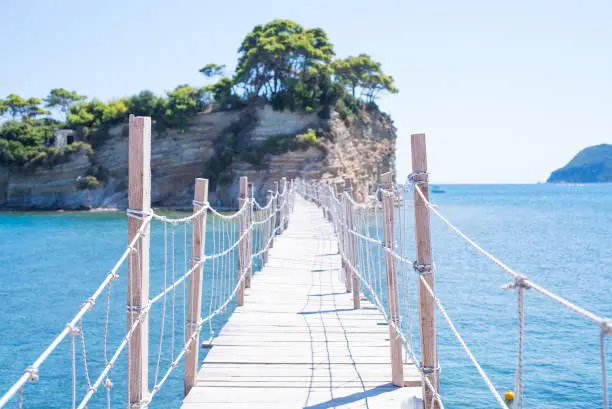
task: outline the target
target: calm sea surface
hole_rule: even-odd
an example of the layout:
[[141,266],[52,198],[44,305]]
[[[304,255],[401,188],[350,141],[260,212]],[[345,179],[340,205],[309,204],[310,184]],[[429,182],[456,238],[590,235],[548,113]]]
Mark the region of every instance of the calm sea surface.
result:
[[[445,193],[431,195],[443,214],[486,249],[535,282],[600,315],[612,316],[612,185],[563,186],[559,185],[440,185]],[[126,246],[126,216],[118,213],[0,213],[0,394],[4,393],[65,325],[110,269]],[[500,392],[513,388],[517,341],[516,292],[501,289],[511,278],[472,250],[432,215],[433,248],[437,267],[436,280],[437,294],[469,346]],[[527,291],[524,372],[526,408],[601,408],[601,379],[598,326],[581,318],[537,294]],[[442,367],[442,394],[449,408],[493,408],[496,403],[442,318],[437,316],[440,363]],[[66,408],[71,404],[71,351],[69,342],[64,342],[40,370],[40,382],[26,387],[24,401],[26,408]],[[103,364],[102,338],[106,296],[105,292],[83,323],[91,376],[96,377]],[[125,331],[125,269],[121,269],[121,279],[112,287],[110,308],[109,351],[114,351]],[[182,392],[182,366],[173,373],[152,404],[152,408],[178,408]],[[151,295],[157,294],[163,285],[163,233],[161,227],[155,227],[152,242]],[[112,407],[125,407],[125,360],[123,356],[111,373],[113,382]],[[156,305],[151,312],[150,362],[153,379],[158,350],[161,307]],[[168,368],[172,336],[170,299],[166,316],[161,375]],[[185,271],[183,228],[175,230],[175,276]],[[183,288],[179,287],[176,294],[175,338],[181,340],[183,335]],[[234,306],[202,332],[202,339],[220,329]],[[79,359],[77,372],[79,396],[86,392],[86,377]],[[101,387],[89,407],[103,407],[105,394]],[[612,339],[608,339],[608,364],[612,367]],[[168,258],[166,272],[171,275],[171,262]],[[82,348],[77,344],[76,354],[81,359]]]

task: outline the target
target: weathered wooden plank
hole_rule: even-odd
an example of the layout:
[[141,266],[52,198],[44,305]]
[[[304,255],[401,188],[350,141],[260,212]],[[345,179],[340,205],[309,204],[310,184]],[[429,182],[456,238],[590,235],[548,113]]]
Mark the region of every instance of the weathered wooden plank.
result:
[[[242,388],[224,387],[194,387],[185,400],[185,404],[199,404],[199,406],[182,406],[186,408],[212,407],[218,408],[220,404],[232,404],[234,408],[239,404],[248,404],[250,408],[268,408],[274,404],[284,408],[329,408],[340,407],[399,408],[419,392],[416,388],[397,388],[388,383],[371,388],[358,387],[354,388],[334,388],[322,389],[263,387]],[[362,406],[348,406],[348,405],[364,404]]]

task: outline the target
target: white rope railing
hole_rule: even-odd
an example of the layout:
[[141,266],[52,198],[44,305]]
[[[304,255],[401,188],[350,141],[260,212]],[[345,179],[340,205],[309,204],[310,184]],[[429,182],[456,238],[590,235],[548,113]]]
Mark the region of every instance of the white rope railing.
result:
[[[439,394],[429,380],[431,374],[423,371],[415,354],[411,339],[412,330],[403,331],[402,321],[407,321],[410,328],[409,300],[400,300],[401,319],[399,323],[389,319],[389,310],[390,306],[385,298],[383,289],[385,281],[382,252],[390,254],[405,271],[404,284],[408,283],[408,271],[413,270],[449,326],[452,333],[457,339],[500,407],[507,409],[507,405],[469,348],[432,288],[424,278],[423,273],[435,273],[435,265],[419,265],[409,259],[405,253],[407,242],[406,214],[404,205],[412,202],[401,197],[401,193],[410,191],[409,184],[400,185],[391,193],[378,190],[378,201],[385,195],[394,195],[395,211],[399,217],[400,232],[396,231],[396,248],[387,248],[380,236],[380,204],[374,201],[367,203],[357,203],[346,191],[338,195],[330,185],[318,185],[300,181],[298,185],[300,193],[307,199],[318,203],[330,217],[338,237],[340,255],[346,268],[358,278],[363,291],[382,314],[402,341],[408,357],[419,370],[422,379],[435,394],[431,397],[443,408],[443,404]],[[517,289],[518,299],[519,334],[514,407],[523,408],[522,361],[523,357],[524,307],[524,295],[526,289],[532,289],[550,299],[585,318],[598,324],[600,328],[600,351],[602,372],[603,408],[608,409],[607,378],[604,345],[605,336],[612,334],[612,321],[577,305],[535,283],[514,270],[482,248],[450,222],[426,197],[417,182],[411,184],[414,190],[424,202],[426,206],[454,232],[476,250],[513,277],[514,282],[504,288]],[[352,240],[357,246],[357,265],[351,261],[351,255],[347,254],[348,244]],[[356,224],[360,227],[350,227],[347,221],[346,205],[352,208],[352,226]],[[374,235],[370,232],[370,228],[374,230]],[[410,291],[405,291],[406,298]]]
[[[280,192],[273,193],[266,204],[262,206],[253,198],[246,198],[238,211],[229,214],[218,211],[205,202],[194,202],[195,211],[187,217],[173,218],[159,214],[153,210],[146,212],[128,210],[128,216],[143,221],[134,238],[102,282],[55,339],[0,399],[0,409],[17,395],[17,408],[22,409],[24,384],[38,380],[40,367],[69,334],[70,338],[72,384],[72,409],[84,409],[101,385],[106,389],[107,408],[111,407],[110,392],[113,384],[108,377],[118,359],[129,344],[140,325],[150,314],[153,306],[162,302],[160,334],[154,373],[154,388],[142,405],[148,405],[164,384],[192,345],[205,324],[209,323],[210,333],[214,336],[210,323],[216,317],[222,315],[236,298],[239,289],[243,287],[257,260],[261,260],[272,244],[275,235],[279,234],[288,223],[295,195],[293,184],[282,183]],[[163,269],[163,289],[138,310],[138,314],[133,317],[132,324],[110,357],[108,348],[111,286],[119,277],[118,270],[131,255],[139,263],[140,241],[153,220],[163,223],[164,240]],[[102,349],[104,364],[96,377],[91,379],[83,328],[83,317],[94,307],[96,300],[107,290]],[[210,267],[210,277],[208,314],[194,323],[187,323],[185,286],[186,280],[205,264]],[[187,267],[187,225],[191,224],[193,229],[202,229],[207,223],[207,213],[212,230],[208,233],[210,250],[199,255],[192,255],[191,267]],[[170,295],[172,299],[170,361],[168,368],[162,370],[161,363],[164,347],[164,337],[167,309],[166,300]],[[183,288],[183,335],[184,344],[176,354],[175,348],[175,312],[179,306],[177,302],[177,290],[182,284]],[[86,384],[86,391],[81,400],[77,400],[76,337],[80,338],[81,355]],[[184,272],[176,277],[176,227],[184,225]],[[235,270],[239,247],[248,243],[250,254],[241,271]],[[238,232],[238,220],[246,219],[248,223],[244,231]],[[189,325],[196,328],[187,340],[185,329]],[[168,264],[170,264],[171,275],[168,279]],[[168,234],[170,234],[170,246],[168,246]],[[200,226],[196,220],[204,221]]]
[[39,374],[39,368],[56,349],[80,320],[82,319],[84,315],[94,307],[95,302],[102,293],[106,287],[119,278],[117,272],[123,264],[134,247],[150,223],[151,218],[147,217],[138,232],[135,238],[128,244],[127,248],[94,292],[79,309],[76,314],[59,334],[33,363],[25,369],[24,373],[9,389],[0,399],[0,409],[24,386],[26,382],[34,382],[38,380]]
[[513,283],[504,287],[508,289],[518,289],[519,293],[518,301],[519,309],[519,349],[516,379],[516,387],[519,397],[519,405],[523,406],[522,396],[523,390],[521,385],[522,379],[522,356],[523,334],[523,295],[525,289],[532,289],[549,299],[576,313],[582,317],[594,322],[599,325],[600,333],[600,349],[601,365],[602,387],[602,404],[604,409],[608,409],[609,405],[607,381],[606,359],[604,349],[604,340],[606,335],[612,335],[612,319],[602,317],[584,308],[577,305],[541,286],[528,279],[526,276],[515,271],[500,260],[485,250],[453,224],[445,217],[441,213],[426,197],[417,183],[413,183],[414,189],[423,200],[426,206],[445,224],[458,236],[468,243],[471,247],[484,256],[513,277],[514,281]]
[[[378,235],[381,230],[380,226],[376,224],[375,232],[378,236],[374,237],[350,228],[346,222],[345,202],[359,210],[373,213],[375,223],[377,223],[381,205],[372,202],[369,206],[355,202],[347,192],[343,192],[338,198],[329,186],[310,185],[303,181],[298,184],[300,193],[307,199],[316,201],[329,212],[340,242],[339,251],[344,264],[358,279],[365,294],[382,314],[404,346],[406,355],[418,371],[422,381],[433,391],[432,399],[436,401],[441,409],[445,408],[442,399],[430,379],[431,374],[425,372],[421,366],[410,339],[411,335],[402,329],[401,322],[395,322],[389,318],[388,305],[385,305],[386,297],[384,293],[385,270],[383,252],[391,254],[394,259],[412,269],[414,262],[406,258],[405,254],[399,254],[394,250],[385,247],[382,238]],[[358,247],[364,250],[358,262],[365,259],[368,267],[361,271],[359,267],[353,264],[347,252],[349,236],[369,244],[367,248],[363,245]],[[357,223],[363,227],[366,223]],[[377,256],[371,253],[376,250]]]

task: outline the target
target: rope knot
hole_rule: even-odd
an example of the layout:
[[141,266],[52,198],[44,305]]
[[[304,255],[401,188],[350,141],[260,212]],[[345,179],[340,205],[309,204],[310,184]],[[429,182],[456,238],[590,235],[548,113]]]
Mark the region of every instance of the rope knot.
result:
[[147,312],[148,311],[151,305],[150,300],[146,300],[144,305],[126,305],[126,309],[128,313],[138,313],[140,318],[145,312]]
[[192,256],[191,259],[192,264],[200,264],[207,260],[210,257],[206,256],[202,257],[196,256]]
[[88,392],[90,392],[95,393],[97,390],[97,388],[93,386],[91,386],[88,388]]
[[429,172],[425,171],[414,171],[408,175],[408,181],[413,184],[421,184],[428,183]]
[[149,217],[151,213],[148,211],[139,210],[135,209],[129,209],[129,207],[126,211],[127,216],[138,220],[144,220]]
[[87,306],[87,310],[90,311],[92,310],[95,304],[95,300],[91,297],[86,300],[86,301],[82,306],[82,307]]
[[209,202],[194,200],[193,199],[192,204],[195,206],[197,206],[201,208],[204,207],[209,207]]
[[502,286],[502,289],[506,289],[505,290],[521,288],[528,289],[530,288],[527,277],[523,275],[517,274],[519,275],[514,276],[514,279],[512,283],[506,284]]
[[115,281],[119,279],[119,275],[115,272],[114,271],[110,271],[108,274],[109,277],[110,275],[111,281]]
[[33,366],[30,366],[25,369],[24,373],[27,373],[30,377],[26,380],[29,382],[35,382],[39,380],[39,372],[38,368]]
[[113,384],[111,380],[107,377],[106,377],[103,383],[103,386],[108,390],[110,390],[112,388]]
[[419,263],[416,261],[413,262],[413,267],[416,272],[420,275],[427,273],[431,273],[432,271],[432,266],[431,264],[427,264]]
[[64,327],[68,328],[69,332],[71,336],[76,336],[80,335],[81,332],[79,328],[74,327],[72,324],[69,323]]
[[604,335],[612,335],[612,320],[610,320],[608,319],[601,322],[600,326],[601,330]]
[[432,375],[441,373],[441,369],[439,365],[436,367],[423,365],[422,361],[419,365],[419,368],[423,375],[427,377]]

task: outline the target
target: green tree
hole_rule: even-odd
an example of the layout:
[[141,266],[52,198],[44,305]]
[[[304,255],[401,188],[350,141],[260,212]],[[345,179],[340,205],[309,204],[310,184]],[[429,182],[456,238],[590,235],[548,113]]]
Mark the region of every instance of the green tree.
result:
[[160,98],[156,96],[153,92],[146,90],[140,92],[140,93],[129,98],[127,105],[129,113],[133,114],[137,116],[149,116],[154,117],[158,115],[159,108],[160,104]]
[[333,47],[326,34],[321,28],[306,29],[294,22],[287,20],[275,20],[263,26],[258,24],[244,39],[239,49],[240,55],[233,82],[242,86],[247,96],[262,95],[270,98],[287,89],[290,79],[303,78],[311,67],[315,67],[327,64],[334,55]]
[[[350,56],[344,59],[337,59],[331,64],[338,82],[346,87],[353,97],[357,97],[363,99],[367,102],[373,102],[380,92],[398,93],[393,83],[393,78],[383,73],[380,63],[372,60],[368,54],[360,54],[356,57]],[[359,90],[359,96],[356,95]]]
[[128,110],[127,106],[130,102],[124,98],[123,99],[113,100],[108,103],[104,108],[100,123],[104,123],[117,121],[123,119],[127,116]]
[[63,88],[56,88],[51,90],[48,96],[44,99],[45,103],[45,107],[50,108],[56,108],[60,110],[63,114],[65,120],[69,112],[70,106],[75,103],[86,99],[86,97],[78,94],[74,91],[69,91]]
[[205,93],[205,89],[197,89],[187,85],[180,85],[172,91],[168,93],[168,98],[164,101],[163,108],[163,120],[168,127],[180,128],[183,132],[187,129],[189,120],[202,109],[205,103],[203,97]]
[[236,94],[234,89],[234,85],[231,79],[226,77],[224,77],[215,83],[205,87],[205,91],[210,93],[215,103],[219,106],[228,105],[235,106],[239,103],[240,99]]
[[198,71],[201,73],[206,77],[209,78],[214,78],[223,75],[226,66],[224,65],[220,65],[212,63],[206,65]]
[[8,113],[8,106],[5,100],[0,100],[0,117],[1,117],[6,114],[7,111]]
[[15,94],[10,94],[7,98],[0,103],[0,111],[8,112],[12,119],[16,119],[19,118],[29,120],[48,113],[48,112],[40,107],[42,101],[37,98],[31,98],[25,99]]

